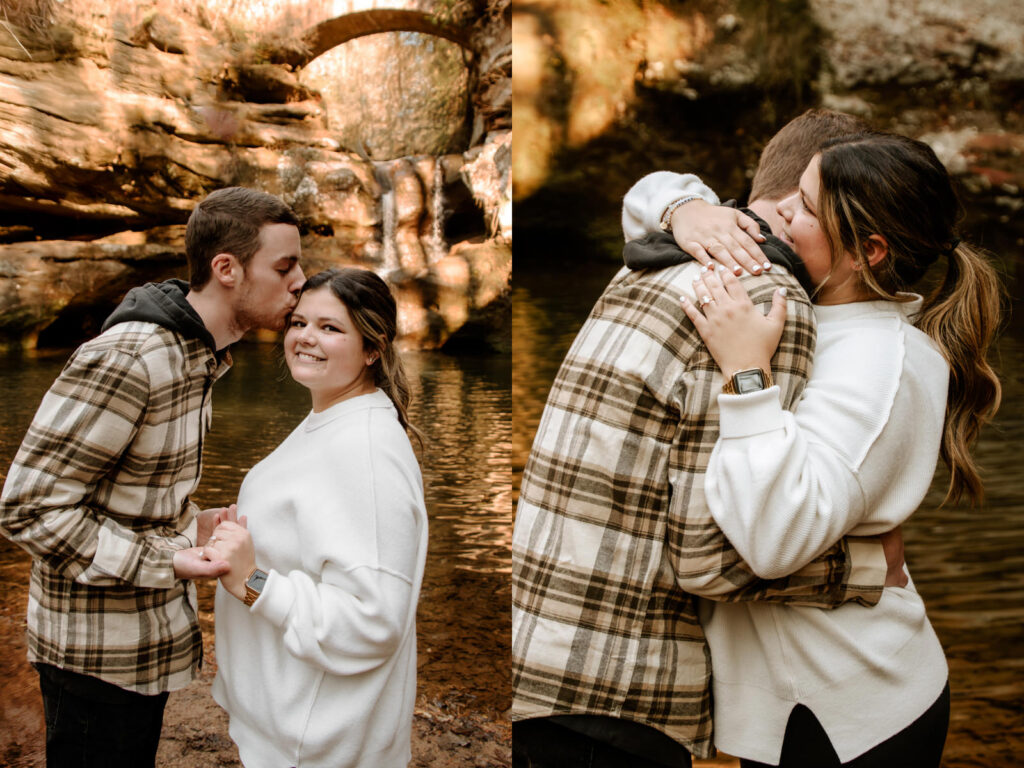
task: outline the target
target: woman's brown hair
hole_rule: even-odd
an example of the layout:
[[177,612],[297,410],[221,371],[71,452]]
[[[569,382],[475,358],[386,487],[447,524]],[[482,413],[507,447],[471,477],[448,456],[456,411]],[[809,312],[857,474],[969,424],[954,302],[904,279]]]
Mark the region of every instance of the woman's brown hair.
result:
[[[868,293],[892,301],[910,301],[906,294],[938,259],[945,258],[945,276],[928,296],[914,324],[934,340],[951,368],[941,454],[951,473],[945,501],[957,501],[966,493],[975,505],[983,498],[982,481],[971,451],[982,427],[998,410],[1002,386],[986,358],[1001,321],[1003,291],[997,273],[983,253],[960,240],[955,230],[963,212],[948,172],[928,144],[896,134],[866,132],[826,142],[821,149],[819,216],[831,247],[833,263],[852,253]],[[888,243],[888,254],[872,267],[863,246],[871,235],[881,235]]]
[[346,306],[354,324],[361,334],[364,347],[379,353],[371,368],[375,385],[387,393],[394,404],[402,427],[423,445],[422,433],[410,422],[408,415],[411,393],[404,367],[394,343],[397,333],[397,306],[389,287],[379,276],[368,270],[348,267],[325,270],[309,277],[299,294],[325,286]]

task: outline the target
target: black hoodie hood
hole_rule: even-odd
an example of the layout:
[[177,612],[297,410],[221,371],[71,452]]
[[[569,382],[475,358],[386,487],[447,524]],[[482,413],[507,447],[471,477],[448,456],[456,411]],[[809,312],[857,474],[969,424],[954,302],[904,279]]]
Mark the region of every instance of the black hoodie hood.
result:
[[160,283],[148,283],[130,290],[121,303],[105,321],[101,331],[105,331],[115,324],[132,321],[151,322],[180,334],[186,338],[193,338],[204,342],[213,352],[217,351],[214,339],[195,310],[186,299],[189,288],[188,283],[179,279],[170,279]]
[[[625,263],[631,270],[658,269],[692,261],[693,257],[679,247],[671,233],[658,231],[648,234],[639,239],[627,242],[624,247],[623,258]],[[756,221],[767,241],[759,244],[767,259],[786,268],[800,283],[809,294],[813,294],[814,287],[803,263],[791,248],[783,241],[771,233],[769,225],[748,208],[740,208],[741,211]]]

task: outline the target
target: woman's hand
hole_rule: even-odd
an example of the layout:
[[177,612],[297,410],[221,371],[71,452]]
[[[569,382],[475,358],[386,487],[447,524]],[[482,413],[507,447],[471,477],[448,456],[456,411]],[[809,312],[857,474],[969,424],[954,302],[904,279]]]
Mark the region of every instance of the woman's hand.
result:
[[764,269],[770,269],[771,265],[757,244],[765,240],[756,221],[739,210],[728,207],[712,205],[703,200],[695,200],[677,207],[670,216],[671,229],[677,244],[705,267],[719,262],[727,269],[738,275],[745,269],[754,274],[758,274]]
[[240,601],[245,599],[245,581],[249,573],[255,566],[254,548],[251,535],[247,529],[247,518],[243,516],[235,520],[225,520],[214,531],[203,550],[205,556],[211,560],[227,562],[230,570],[221,576],[220,580],[225,589]]
[[701,271],[702,276],[694,280],[694,291],[700,304],[699,308],[684,296],[680,298],[684,310],[698,331],[725,377],[729,378],[738,371],[754,368],[770,370],[770,361],[779,344],[786,319],[785,288],[775,291],[771,309],[767,315],[754,305],[739,280],[726,269]]
[[202,547],[205,545],[213,531],[224,519],[231,519],[232,513],[237,519],[237,508],[235,504],[228,507],[213,508],[200,511],[197,515],[197,546]]

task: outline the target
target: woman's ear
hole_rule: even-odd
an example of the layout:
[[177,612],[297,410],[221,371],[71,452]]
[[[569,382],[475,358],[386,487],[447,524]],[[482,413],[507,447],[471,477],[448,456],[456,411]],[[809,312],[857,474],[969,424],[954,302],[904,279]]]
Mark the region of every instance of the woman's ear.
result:
[[[868,263],[871,267],[875,266],[889,254],[889,246],[885,237],[878,234],[871,234],[862,244],[863,252]],[[858,270],[863,266],[859,263],[854,263],[854,269]]]
[[233,254],[227,253],[217,253],[211,261],[211,272],[213,277],[225,288],[233,288],[239,283],[243,272],[241,265],[238,260]]

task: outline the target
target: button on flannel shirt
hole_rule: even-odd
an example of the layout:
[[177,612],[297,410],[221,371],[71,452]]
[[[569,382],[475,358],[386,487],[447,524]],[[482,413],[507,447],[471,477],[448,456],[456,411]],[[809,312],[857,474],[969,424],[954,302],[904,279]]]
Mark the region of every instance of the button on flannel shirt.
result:
[[[723,383],[717,367],[679,303],[680,294],[692,294],[692,280],[700,266],[693,262],[656,271],[620,271],[599,299],[564,360],[548,398],[523,479],[513,539],[513,720],[566,713],[610,715],[653,725],[702,758],[713,752],[710,704],[710,656],[699,620],[697,594],[719,600],[757,599],[831,607],[850,599],[873,605],[881,595],[881,584],[852,585],[848,545],[842,542],[794,575],[770,582],[758,581],[715,525],[704,498],[702,477],[718,435],[717,397]],[[773,290],[783,284],[789,291],[786,331],[771,365],[786,408],[792,408],[801,393],[813,355],[815,328],[811,306],[797,281],[778,268],[743,280],[755,304],[770,303]]]
[[149,695],[182,687],[194,678],[202,653],[194,584],[174,578],[172,552],[194,545],[197,507],[188,499],[200,480],[202,442],[213,414],[209,394],[212,383],[230,368],[230,357],[220,361],[203,341],[182,336],[153,323],[136,321],[117,324],[77,350],[45,396],[7,475],[0,504],[0,531],[33,555],[28,612],[29,659],[96,677],[125,688]]

